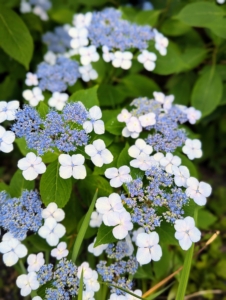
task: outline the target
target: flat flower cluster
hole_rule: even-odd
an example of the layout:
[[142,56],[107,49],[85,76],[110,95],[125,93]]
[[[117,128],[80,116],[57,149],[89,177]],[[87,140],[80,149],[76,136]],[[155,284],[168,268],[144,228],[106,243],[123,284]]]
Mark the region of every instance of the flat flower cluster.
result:
[[[75,14],[73,18],[72,25],[57,26],[53,32],[48,32],[44,34],[42,40],[48,46],[48,51],[44,56],[44,61],[39,64],[37,69],[36,74],[28,73],[27,78],[25,82],[27,86],[35,86],[32,90],[28,89],[23,92],[23,96],[25,100],[29,101],[30,105],[35,106],[44,99],[42,92],[46,90],[51,91],[54,97],[54,93],[59,93],[65,91],[67,87],[73,85],[80,78],[85,82],[98,79],[98,72],[92,66],[92,62],[97,62],[100,58],[98,51],[102,53],[103,60],[108,63],[111,62],[113,67],[127,70],[131,68],[132,64],[132,60],[136,58],[143,65],[146,70],[151,71],[155,68],[156,54],[147,50],[150,40],[154,42],[156,50],[162,55],[166,55],[168,43],[168,39],[156,30],[147,25],[143,26],[123,20],[121,11],[113,8],[106,8],[103,11],[83,14]],[[24,13],[32,12],[37,14],[45,21],[48,17],[46,12],[52,5],[47,1],[37,0],[21,1],[21,11]],[[75,54],[80,56],[80,63],[74,59]],[[34,9],[31,5],[35,5]]]

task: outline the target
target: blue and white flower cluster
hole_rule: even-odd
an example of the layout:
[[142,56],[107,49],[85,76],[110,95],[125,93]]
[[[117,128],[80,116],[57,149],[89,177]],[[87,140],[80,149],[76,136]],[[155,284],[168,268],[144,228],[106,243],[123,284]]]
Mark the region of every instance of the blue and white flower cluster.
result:
[[21,0],[20,7],[20,12],[23,13],[31,13],[31,12],[40,17],[41,20],[46,21],[49,19],[47,12],[51,7],[52,5],[51,1],[47,0]]

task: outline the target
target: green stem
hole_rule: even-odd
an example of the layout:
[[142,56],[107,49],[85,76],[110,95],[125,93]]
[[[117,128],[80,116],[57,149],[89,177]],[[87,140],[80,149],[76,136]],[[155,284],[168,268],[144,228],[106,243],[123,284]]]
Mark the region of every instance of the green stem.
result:
[[[184,266],[183,267],[180,278],[179,285],[177,293],[176,300],[181,300],[185,298],[185,295],[189,278],[191,267],[194,250],[194,242],[191,247],[187,252],[185,258]],[[197,220],[197,217],[198,211],[196,208],[194,215],[194,219],[196,223]]]
[[21,259],[19,260],[19,264],[21,271],[22,274],[27,274],[27,272],[26,268],[25,268],[23,263]]

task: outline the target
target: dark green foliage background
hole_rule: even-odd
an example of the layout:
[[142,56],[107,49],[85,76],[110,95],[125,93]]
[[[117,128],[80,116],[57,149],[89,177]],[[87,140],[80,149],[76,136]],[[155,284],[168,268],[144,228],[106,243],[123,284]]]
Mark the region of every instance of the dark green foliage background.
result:
[[[35,72],[36,65],[40,62],[47,49],[41,42],[41,35],[59,25],[71,22],[74,13],[90,11],[110,6],[119,7],[123,12],[123,17],[139,24],[148,24],[155,27],[170,39],[167,56],[158,56],[156,67],[153,72],[147,72],[135,61],[130,71],[117,70],[101,61],[93,64],[99,74],[95,87],[85,93],[81,90],[95,85],[78,82],[68,89],[71,95],[70,101],[81,100],[81,96],[92,101],[86,103],[87,107],[99,103],[103,110],[103,118],[105,122],[107,133],[104,137],[106,144],[110,145],[115,135],[119,136],[123,127],[114,119],[122,107],[128,105],[131,100],[140,96],[152,97],[153,91],[162,91],[167,94],[175,94],[175,103],[194,107],[202,111],[203,118],[194,126],[187,128],[191,138],[197,137],[202,141],[204,156],[191,164],[192,174],[212,185],[213,193],[205,208],[200,209],[198,216],[198,227],[202,230],[204,242],[217,230],[220,230],[220,236],[200,255],[194,260],[186,294],[208,290],[220,290],[219,299],[226,299],[224,295],[226,288],[226,186],[226,41],[226,4],[219,6],[214,1],[182,0],[153,0],[154,11],[141,11],[137,2],[133,2],[133,7],[121,6],[127,2],[112,0],[52,0],[53,6],[49,13],[51,19],[47,22],[43,22],[34,14],[19,14],[19,0],[0,0],[0,99],[7,101],[17,99],[23,103],[22,92],[25,88],[24,80],[27,70]],[[73,180],[62,183],[66,192],[73,184],[73,193],[67,195],[67,203],[60,204],[65,210],[67,217],[64,222],[72,241],[81,224],[82,219],[89,206],[97,185],[99,185],[99,196],[103,196],[113,190],[103,176],[105,169],[95,167],[94,172],[88,168],[89,176],[77,186]],[[171,246],[163,246],[163,259],[149,266],[141,268],[136,276],[142,279],[142,289],[146,290],[170,274],[183,264],[184,254],[171,239],[168,230],[163,228],[161,233]],[[19,196],[21,186],[32,189],[32,184],[24,182],[20,171],[16,171],[17,162],[27,151],[23,141],[18,139],[16,143],[16,150],[9,154],[1,153],[0,190],[7,190],[14,196]],[[40,188],[44,203],[48,204],[50,191],[42,184],[53,170],[57,169],[56,157],[46,154],[43,161],[50,164],[40,183]],[[111,166],[119,166],[125,162],[122,149],[126,146],[120,143],[109,146],[113,155],[121,154],[118,160],[114,160]],[[31,252],[49,248],[41,239],[31,237],[28,243]],[[172,286],[164,293],[165,299],[170,300],[175,298],[178,284],[176,279]],[[14,22],[8,22],[14,37],[9,37],[1,16]],[[218,299],[216,295],[211,292],[197,299]],[[85,236],[88,240],[98,232],[94,229],[89,229]],[[5,270],[0,284],[0,298],[5,296],[3,291]],[[37,109],[44,116],[47,108],[43,102]],[[148,50],[156,52],[151,42]],[[91,240],[84,241],[84,250]],[[50,95],[46,93],[46,100]],[[9,128],[11,124],[5,123]]]

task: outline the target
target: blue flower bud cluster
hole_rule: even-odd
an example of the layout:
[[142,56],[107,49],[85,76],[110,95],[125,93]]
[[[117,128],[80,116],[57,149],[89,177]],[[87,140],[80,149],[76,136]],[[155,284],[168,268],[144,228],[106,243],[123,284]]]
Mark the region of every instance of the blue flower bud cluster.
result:
[[[128,274],[134,275],[136,272],[138,268],[138,263],[135,257],[131,256],[129,260],[125,261],[126,260],[120,260],[113,263],[108,266],[106,261],[100,261],[97,265],[97,271],[102,278],[103,281],[108,282],[112,284],[128,290],[132,290],[133,285],[133,281],[129,279],[128,278]],[[115,293],[118,295],[125,295],[126,293],[114,287],[110,287],[111,293]]]
[[55,270],[53,270],[53,265],[51,264],[45,265],[41,267],[37,274],[37,279],[41,286],[49,281],[51,281],[52,288],[46,288],[46,292],[45,299],[52,300],[57,300],[55,299],[64,300],[69,300],[78,294],[79,284],[79,279],[77,275],[77,268],[75,264],[71,261],[67,260],[64,258],[57,263]]
[[163,112],[161,105],[161,103],[154,100],[150,100],[147,98],[138,98],[132,101],[131,106],[136,106],[131,112],[132,115],[138,117],[151,112],[155,113],[156,124],[144,128],[154,133],[149,134],[145,141],[154,148],[155,151],[174,152],[176,148],[181,147],[185,142],[187,138],[186,133],[184,129],[179,128],[179,124],[182,124],[188,121],[187,115],[183,112],[178,107],[174,105],[168,110]]
[[159,227],[163,218],[168,222],[174,223],[178,219],[182,218],[184,212],[183,207],[188,203],[189,199],[183,190],[174,184],[174,175],[168,173],[161,167],[152,167],[144,173],[148,182],[143,187],[141,179],[134,180],[126,184],[127,186],[129,195],[122,194],[121,196],[122,200],[126,205],[130,211],[132,222],[135,223],[144,228],[145,232],[149,233]]
[[42,37],[42,41],[47,45],[48,49],[48,51],[51,51],[55,53],[64,53],[70,49],[70,44],[71,38],[68,33],[68,31],[63,27],[65,26],[59,26],[54,29],[54,32],[49,32],[45,33]]
[[64,152],[75,151],[78,146],[82,146],[88,144],[89,137],[83,129],[82,124],[88,119],[88,113],[84,106],[79,102],[66,104],[61,114],[53,109],[50,109],[45,119],[42,119],[37,111],[33,108],[27,105],[26,105],[16,113],[16,123],[12,126],[12,130],[16,135],[18,137],[24,137],[27,143],[28,148],[37,150],[38,154],[42,155],[46,152],[50,151],[54,152],[54,148]]
[[36,233],[42,224],[42,218],[41,214],[42,210],[41,206],[42,204],[39,195],[36,191],[30,191],[24,190],[20,198],[11,198],[4,192],[0,192],[0,227],[9,232],[13,235],[13,237],[21,241],[25,239],[28,232],[32,231]]
[[118,49],[122,51],[132,48],[136,48],[142,50],[148,48],[148,41],[154,39],[154,34],[150,26],[141,26],[122,19],[122,14],[120,11],[113,8],[107,8],[101,11],[93,13],[91,22],[88,28],[89,34],[88,36],[91,41],[91,44],[97,47],[102,46],[107,46],[111,50]]
[[61,92],[66,90],[68,85],[70,86],[76,83],[77,80],[80,76],[79,70],[79,66],[78,62],[62,56],[61,56],[56,59],[56,64],[52,65],[47,64],[49,63],[43,62],[38,65],[38,66],[36,74],[39,79],[39,86],[44,92],[44,90],[48,90],[52,92]]

